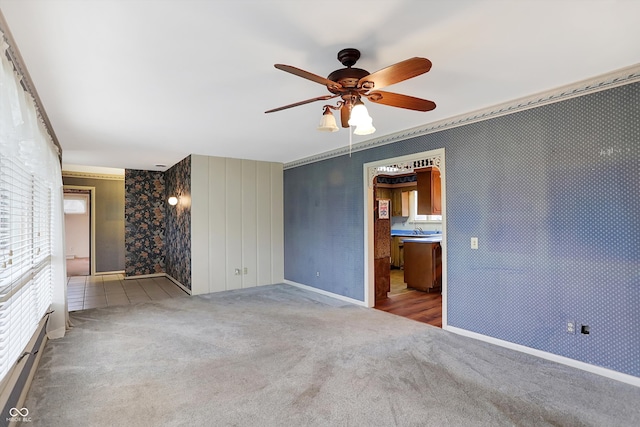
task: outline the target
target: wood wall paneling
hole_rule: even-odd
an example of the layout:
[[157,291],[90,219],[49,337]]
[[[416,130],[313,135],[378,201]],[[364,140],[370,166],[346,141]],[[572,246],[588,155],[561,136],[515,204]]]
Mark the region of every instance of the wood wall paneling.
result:
[[258,215],[257,198],[257,161],[243,160],[242,165],[242,239],[242,287],[244,288],[257,286],[257,260],[258,256],[257,235],[257,219]]
[[227,283],[227,289],[238,289],[242,288],[242,274],[237,274],[235,269],[242,269],[242,224],[243,220],[242,211],[242,160],[236,159],[227,159],[226,162],[227,167],[225,183],[226,191],[225,205],[226,211],[226,220],[227,240],[226,248],[227,258],[226,271]]
[[[202,236],[208,239],[207,262],[208,287],[205,292],[213,292],[278,283],[284,280],[283,186],[283,164],[214,157],[209,157],[207,165],[207,225],[202,228],[192,228],[192,234]],[[236,275],[236,269],[240,269],[240,274]],[[205,270],[201,264],[200,269]]]
[[209,288],[208,292],[217,292],[227,290],[227,259],[226,247],[227,235],[226,206],[225,202],[226,198],[226,159],[218,157],[209,157],[209,169],[208,173],[209,185],[209,195],[208,199],[209,209],[209,224],[208,233],[203,233],[208,237],[209,251]]
[[271,222],[272,237],[271,248],[272,260],[271,283],[282,283],[284,280],[284,195],[283,172],[283,164],[279,163],[271,163],[271,201],[272,223]]
[[[209,239],[205,233],[193,233],[193,230],[206,229],[209,225],[209,205],[207,201],[209,196],[209,172],[208,161],[205,156],[200,156],[192,155],[191,158],[191,226],[192,230],[191,235],[191,288],[192,294],[200,294],[210,292],[209,287]],[[168,206],[168,209],[176,209],[178,206]],[[180,203],[185,203],[185,200],[180,200]]]
[[257,162],[257,181],[256,185],[257,209],[257,265],[257,276],[256,274],[257,285],[263,285],[272,284],[272,254],[271,250],[272,240],[272,229],[271,225],[273,212],[271,206],[272,189],[271,168],[269,163],[265,162]]

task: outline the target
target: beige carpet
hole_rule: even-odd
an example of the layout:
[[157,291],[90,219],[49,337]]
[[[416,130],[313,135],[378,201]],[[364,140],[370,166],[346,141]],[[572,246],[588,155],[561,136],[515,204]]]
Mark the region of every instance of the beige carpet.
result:
[[277,285],[192,297],[178,298],[141,304],[85,310],[71,314],[75,326],[66,337],[48,343],[25,403],[34,426],[475,426],[640,426],[640,388],[461,336],[428,325],[372,309],[363,308],[286,285]]

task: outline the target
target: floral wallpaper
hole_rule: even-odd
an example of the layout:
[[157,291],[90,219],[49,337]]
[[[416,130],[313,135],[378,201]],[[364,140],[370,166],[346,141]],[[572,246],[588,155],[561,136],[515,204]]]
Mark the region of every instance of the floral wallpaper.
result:
[[126,169],[125,175],[125,276],[133,276],[160,273],[165,272],[165,246],[164,242],[165,234],[165,178],[162,172]]
[[186,287],[191,290],[191,156],[188,156],[165,172],[165,198],[172,196],[178,197],[178,204],[174,206],[167,206],[165,241],[166,259],[165,257],[166,273]]

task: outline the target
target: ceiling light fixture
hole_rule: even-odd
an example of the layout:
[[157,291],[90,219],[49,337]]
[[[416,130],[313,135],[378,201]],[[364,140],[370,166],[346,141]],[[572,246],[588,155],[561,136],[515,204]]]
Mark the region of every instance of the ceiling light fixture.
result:
[[170,196],[168,199],[168,203],[172,206],[173,206],[177,205],[178,201],[178,198],[175,196]]
[[317,130],[321,131],[330,132],[335,132],[339,130],[338,126],[337,126],[335,118],[332,112],[330,111],[331,107],[329,106],[325,106],[324,112],[319,126],[318,126]]
[[356,127],[372,123],[372,119],[369,115],[367,109],[364,104],[359,97],[355,101],[351,110],[350,117],[347,123],[351,126],[356,126]]
[[274,64],[275,68],[292,74],[325,86],[330,93],[265,111],[265,113],[272,113],[318,101],[324,101],[339,97],[341,98],[335,106],[325,105],[321,122],[317,129],[326,132],[336,132],[338,128],[336,121],[331,110],[340,110],[340,123],[343,128],[356,128],[350,135],[368,135],[375,132],[371,118],[361,98],[365,98],[370,102],[394,107],[423,112],[432,110],[437,107],[434,102],[416,97],[379,90],[385,87],[407,80],[428,72],[431,68],[431,61],[426,58],[414,57],[394,64],[372,73],[354,66],[360,57],[360,50],[353,48],[339,50],[337,58],[345,68],[334,70],[326,78],[286,64]]
[[360,96],[351,94],[343,97],[344,100],[338,102],[336,106],[325,105],[323,115],[320,124],[317,129],[320,131],[335,132],[339,130],[334,116],[331,110],[340,110],[343,118],[343,123],[348,123],[348,125],[356,128],[353,133],[357,135],[369,135],[377,130],[373,127],[371,118],[366,107],[362,101]]

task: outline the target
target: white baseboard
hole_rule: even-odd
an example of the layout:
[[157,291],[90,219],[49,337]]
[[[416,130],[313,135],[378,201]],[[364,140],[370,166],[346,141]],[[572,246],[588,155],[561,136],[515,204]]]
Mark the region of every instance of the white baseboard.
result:
[[165,273],[152,273],[154,274],[150,274],[131,276],[125,276],[124,279],[127,280],[141,279],[146,278],[161,277],[165,277],[168,275]]
[[192,291],[177,280],[168,274],[165,273],[164,276],[178,286],[187,293],[187,294],[192,295]]
[[452,326],[447,326],[442,329],[461,335],[528,354],[565,365],[609,378],[638,387],[640,387],[640,378],[598,366],[579,361],[562,356],[517,344]]
[[120,271],[115,271],[99,272],[95,272],[93,275],[97,276],[104,275],[120,274],[124,274],[126,272],[123,270],[118,270]]
[[158,277],[165,277],[170,280],[188,294],[192,295],[191,289],[189,289],[173,277],[166,273],[156,273],[152,274],[141,275],[131,276],[125,276],[125,280],[129,280],[149,278]]
[[361,301],[348,297],[337,294],[302,284],[285,279],[283,282],[286,284],[317,293],[334,298],[351,303],[357,305],[364,306],[362,307],[367,307],[366,302]]

